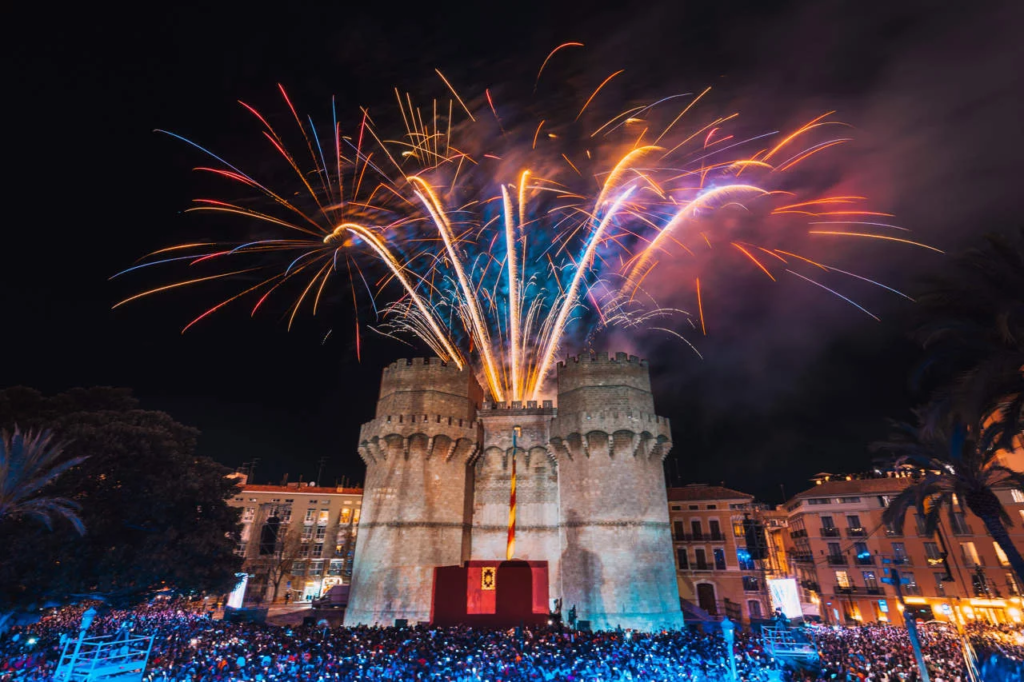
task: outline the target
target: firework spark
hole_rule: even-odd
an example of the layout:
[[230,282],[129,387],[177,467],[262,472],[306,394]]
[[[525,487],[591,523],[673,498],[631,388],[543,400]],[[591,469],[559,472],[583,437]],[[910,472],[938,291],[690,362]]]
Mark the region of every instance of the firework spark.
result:
[[[348,287],[356,312],[356,348],[360,348],[360,300],[372,306],[379,334],[417,337],[446,362],[473,367],[495,401],[538,400],[558,352],[577,332],[614,326],[660,330],[696,349],[683,330],[707,336],[701,268],[746,266],[774,281],[785,272],[878,318],[850,297],[795,269],[846,275],[904,296],[886,285],[795,253],[792,245],[809,234],[841,243],[852,237],[932,247],[878,231],[898,227],[876,219],[890,214],[866,209],[864,196],[815,196],[803,188],[798,170],[850,139],[826,136],[837,125],[831,112],[816,117],[787,134],[728,131],[738,115],[705,116],[696,105],[710,93],[666,96],[612,113],[604,87],[623,71],[610,74],[585,98],[563,102],[561,114],[506,127],[513,116],[500,120],[490,88],[464,99],[452,82],[436,69],[450,100],[419,106],[410,93],[395,91],[402,128],[390,137],[365,108],[346,135],[331,103],[331,124],[324,130],[299,114],[283,87],[279,89],[302,145],[292,147],[255,107],[240,103],[255,118],[271,152],[289,171],[298,190],[275,190],[205,148],[170,132],[219,164],[196,169],[249,191],[247,200],[197,199],[189,210],[247,218],[258,233],[233,243],[190,242],[156,250],[116,276],[160,266],[188,264],[189,277],[133,294],[116,305],[189,285],[229,279],[246,280],[241,288],[186,323],[186,330],[236,301],[255,296],[253,315],[271,298],[286,300],[289,329],[303,309],[316,313],[336,287]],[[687,311],[662,309],[644,289],[645,278],[663,261],[693,265],[695,320]],[[736,232],[744,220],[766,225],[756,238]],[[581,44],[565,42],[548,55],[537,74],[538,81],[556,51]],[[562,137],[585,141],[583,147],[565,148]],[[858,232],[807,227],[856,225]],[[247,267],[222,267],[242,259]],[[779,141],[758,150],[772,136]],[[580,134],[564,134],[576,125]]]

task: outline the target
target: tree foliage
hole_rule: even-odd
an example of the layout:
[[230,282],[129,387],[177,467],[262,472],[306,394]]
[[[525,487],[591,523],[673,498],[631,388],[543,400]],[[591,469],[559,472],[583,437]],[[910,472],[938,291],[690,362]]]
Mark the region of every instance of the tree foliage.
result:
[[62,518],[70,523],[80,535],[85,533],[85,527],[78,513],[82,507],[72,500],[47,494],[47,489],[65,472],[83,462],[85,457],[63,458],[63,445],[55,442],[49,431],[22,433],[16,429],[12,434],[4,430],[0,431],[0,519],[32,518],[42,523],[52,531],[54,518]]
[[956,526],[955,513],[963,511],[964,506],[981,519],[989,533],[1005,553],[1019,578],[1024,584],[1024,560],[1006,530],[1014,522],[997,496],[996,490],[1008,488],[1024,489],[1024,473],[1014,471],[1000,462],[996,443],[1001,432],[995,425],[976,433],[958,425],[949,430],[931,425],[925,409],[918,412],[921,425],[895,424],[893,436],[887,442],[875,444],[875,448],[891,455],[896,466],[908,464],[925,471],[924,475],[912,483],[891,501],[883,513],[883,522],[897,528],[902,528],[908,511],[915,509],[927,533],[934,534],[944,511],[949,514],[951,525]]
[[164,589],[185,593],[202,591],[225,592],[232,588],[242,561],[233,552],[237,542],[239,511],[225,502],[238,491],[226,468],[194,453],[198,432],[175,421],[166,413],[139,409],[138,402],[127,389],[98,388],[76,389],[49,398],[32,389],[18,387],[0,391],[0,428],[48,428],[65,443],[64,461],[87,458],[52,484],[52,495],[68,498],[81,506],[81,518],[88,532],[82,537],[69,528],[56,527],[51,533],[37,524],[0,521],[0,606],[0,610],[27,609],[49,603],[65,603],[87,596],[97,596],[115,605],[129,605]]
[[982,247],[970,250],[955,259],[947,273],[930,281],[924,294],[919,297],[920,317],[914,335],[926,350],[926,359],[921,371],[940,387],[933,396],[929,417],[962,424],[975,431],[996,426],[995,443],[1001,449],[1012,449],[1024,428],[1024,227],[1004,234],[989,235]]

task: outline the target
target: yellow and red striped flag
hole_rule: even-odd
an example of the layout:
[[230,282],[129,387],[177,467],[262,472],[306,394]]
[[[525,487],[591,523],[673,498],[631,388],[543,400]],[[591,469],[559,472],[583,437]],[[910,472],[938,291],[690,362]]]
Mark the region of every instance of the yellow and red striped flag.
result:
[[515,552],[516,505],[516,466],[515,447],[513,447],[512,458],[511,484],[508,529],[506,556],[506,560],[511,561]]

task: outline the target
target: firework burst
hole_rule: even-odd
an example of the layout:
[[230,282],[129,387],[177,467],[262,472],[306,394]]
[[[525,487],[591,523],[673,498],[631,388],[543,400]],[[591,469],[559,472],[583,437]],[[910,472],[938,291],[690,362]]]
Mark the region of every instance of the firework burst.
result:
[[[790,244],[809,238],[885,240],[931,248],[909,239],[886,213],[867,209],[864,196],[811,194],[800,184],[802,163],[848,141],[847,128],[828,112],[787,133],[731,133],[737,114],[700,116],[698,106],[708,93],[672,95],[612,113],[599,103],[605,87],[623,72],[609,74],[568,114],[511,126],[488,89],[476,109],[438,72],[450,98],[418,104],[410,94],[395,91],[402,134],[388,137],[365,109],[347,133],[338,121],[333,101],[329,128],[300,117],[284,89],[280,89],[298,144],[291,146],[255,107],[241,104],[258,122],[269,150],[289,169],[297,191],[275,190],[201,146],[169,132],[217,162],[197,169],[244,189],[255,202],[199,198],[189,210],[241,216],[273,231],[273,235],[227,243],[184,243],[150,253],[116,276],[160,265],[184,265],[213,272],[183,279],[129,296],[114,307],[163,291],[216,280],[245,279],[247,284],[185,324],[184,331],[230,304],[249,301],[253,316],[270,300],[285,300],[288,329],[302,310],[316,314],[330,286],[346,287],[354,302],[357,352],[360,344],[359,297],[372,304],[378,333],[419,338],[445,361],[473,367],[495,401],[537,400],[559,349],[573,333],[610,327],[657,329],[677,337],[698,351],[686,334],[707,334],[700,271],[708,261],[695,251],[714,251],[713,267],[745,265],[772,281],[789,275],[823,290],[875,317],[853,299],[819,281],[819,275],[833,272],[897,292],[887,286],[799,254]],[[662,309],[644,287],[645,280],[665,261],[694,264],[692,273],[677,284],[693,293],[693,311]],[[576,42],[554,49],[537,74],[538,81],[556,53]],[[755,241],[742,226],[761,225]]]

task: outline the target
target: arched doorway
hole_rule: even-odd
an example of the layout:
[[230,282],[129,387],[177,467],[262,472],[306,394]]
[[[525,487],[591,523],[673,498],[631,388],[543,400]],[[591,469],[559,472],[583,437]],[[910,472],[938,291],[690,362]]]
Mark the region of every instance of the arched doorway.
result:
[[699,583],[697,587],[698,604],[701,609],[711,615],[718,615],[717,608],[714,585],[707,583]]

